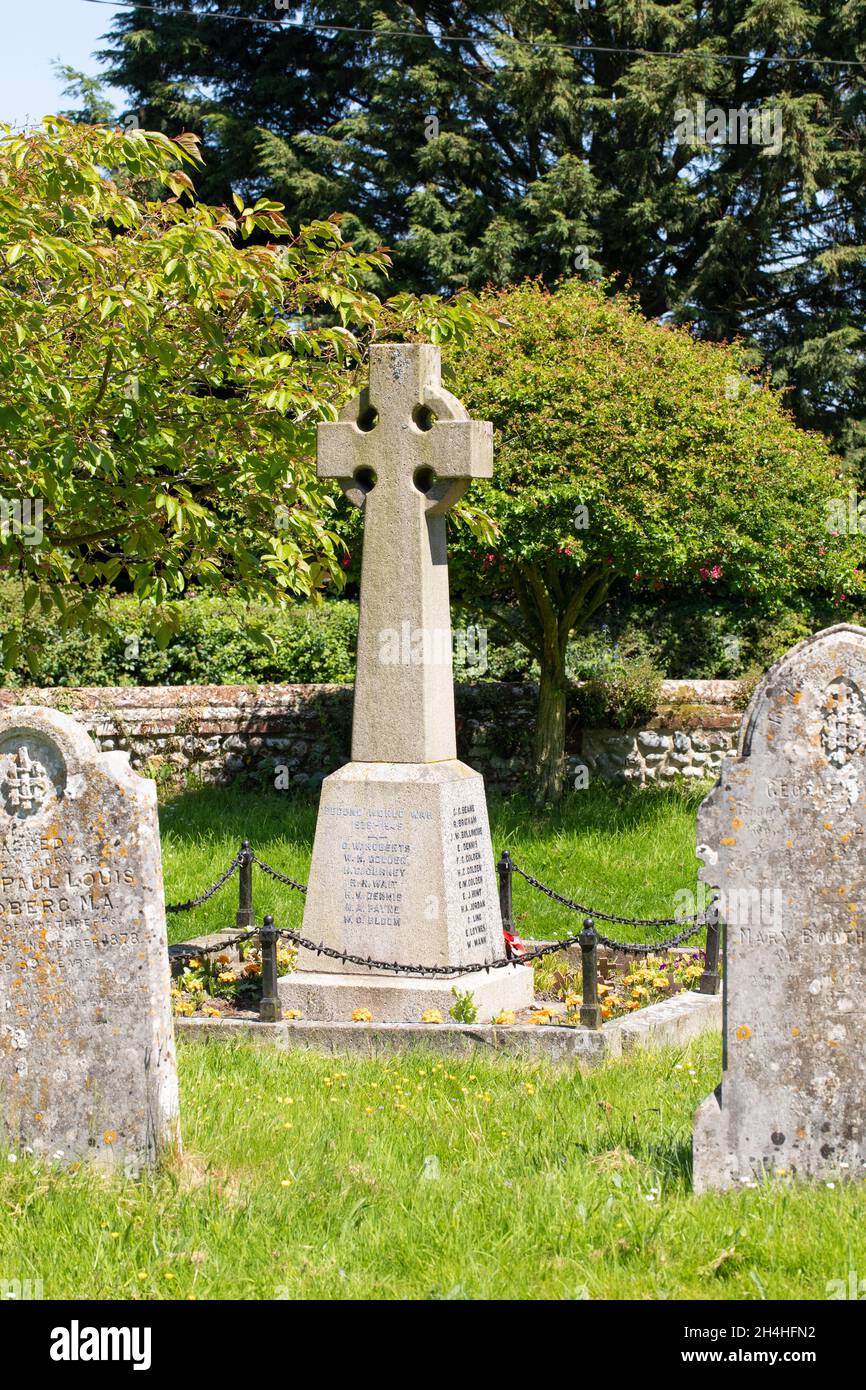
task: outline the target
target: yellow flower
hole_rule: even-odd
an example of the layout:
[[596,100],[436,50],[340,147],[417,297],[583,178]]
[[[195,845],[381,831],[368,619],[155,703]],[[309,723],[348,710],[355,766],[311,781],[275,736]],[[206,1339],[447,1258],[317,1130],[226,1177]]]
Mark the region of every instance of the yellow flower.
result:
[[231,971],[221,971],[218,976],[218,982],[232,982],[235,978],[234,973]]
[[201,1009],[202,1016],[213,1017],[220,1017],[220,1010],[212,1006],[206,1006]]
[[533,1013],[527,1021],[531,1024],[545,1024],[549,1022],[551,1015],[551,1011],[545,1008],[541,1008]]
[[565,997],[564,1001],[567,1008],[574,1008],[580,1005],[581,1001],[579,996],[573,993],[569,993]]
[[370,1010],[366,1008],[357,1008],[352,1011],[351,1020],[354,1022],[372,1022],[372,1014]]
[[303,1016],[301,1011],[293,1009],[284,1011],[283,1018],[289,1020],[297,1020],[302,1018]]
[[427,1024],[441,1024],[443,1021],[443,1015],[439,1010],[431,1008],[425,1010],[421,1016],[421,1022]]
[[514,1010],[503,1010],[493,1020],[494,1024],[505,1026],[514,1024],[516,1017]]

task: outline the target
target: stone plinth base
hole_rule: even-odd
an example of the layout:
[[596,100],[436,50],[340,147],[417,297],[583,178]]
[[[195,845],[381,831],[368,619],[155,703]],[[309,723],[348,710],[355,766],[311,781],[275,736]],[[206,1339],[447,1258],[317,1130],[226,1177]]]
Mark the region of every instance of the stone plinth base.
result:
[[283,1010],[299,1010],[306,1020],[334,1023],[349,1021],[354,1009],[367,1008],[375,1023],[420,1023],[422,1013],[428,1009],[438,1009],[447,1022],[449,1010],[455,1001],[452,987],[462,993],[471,992],[477,1009],[477,1023],[489,1023],[503,1010],[521,1011],[533,1004],[533,972],[531,966],[515,965],[483,973],[472,973],[446,979],[377,976],[308,971],[297,971],[280,979],[278,988]]
[[[460,970],[504,957],[505,950],[483,781],[473,770],[454,759],[422,764],[349,763],[323,782],[302,930],[306,938],[363,959]],[[533,971],[523,965],[441,978],[379,973],[301,948],[295,973],[279,982],[283,1008],[298,1008],[308,1020],[347,1021],[355,1008],[368,1008],[377,1022],[419,1022],[424,1009],[437,1008],[446,1019],[453,1002],[452,987],[473,993],[480,1021],[490,1021],[501,1009],[528,1009],[533,1003]]]

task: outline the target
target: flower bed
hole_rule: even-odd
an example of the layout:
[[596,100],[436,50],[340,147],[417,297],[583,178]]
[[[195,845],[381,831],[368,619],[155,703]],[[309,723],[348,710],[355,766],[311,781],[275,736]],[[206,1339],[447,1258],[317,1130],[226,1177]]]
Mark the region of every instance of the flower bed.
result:
[[[256,1019],[261,995],[261,952],[248,942],[217,953],[202,953],[176,963],[172,992],[172,1009],[177,1017]],[[598,992],[603,1022],[619,1019],[682,992],[694,989],[706,966],[703,950],[680,950],[624,960],[607,954],[599,957]],[[518,1013],[504,1009],[492,1022],[505,1027],[516,1023],[573,1027],[579,1026],[582,991],[580,964],[571,951],[535,960],[535,1007]],[[437,1009],[426,1009],[416,1021],[433,1026],[449,1022],[474,1024],[478,1017],[471,992],[452,990],[455,1000],[447,1015]],[[297,948],[283,942],[277,949],[278,976],[286,975],[296,967]],[[355,1009],[347,1022],[377,1023],[368,1009]],[[285,1011],[285,1019],[302,1019],[298,1010]]]
[[[706,958],[704,950],[680,950],[657,955],[653,954],[632,958],[634,963],[625,968],[616,957],[600,957],[597,987],[603,1022],[622,1017],[681,992],[694,989],[704,971]],[[579,1011],[582,1001],[582,980],[579,966],[557,956],[546,956],[535,962],[535,995],[543,1003],[527,1021],[538,1023],[579,1023]]]
[[[173,1014],[180,1017],[190,1017],[197,1014],[205,1017],[244,1016],[258,1010],[261,993],[261,949],[242,943],[218,954],[206,953],[186,959],[174,979],[171,992]],[[280,977],[294,970],[297,958],[297,948],[289,943],[277,946],[277,972]]]

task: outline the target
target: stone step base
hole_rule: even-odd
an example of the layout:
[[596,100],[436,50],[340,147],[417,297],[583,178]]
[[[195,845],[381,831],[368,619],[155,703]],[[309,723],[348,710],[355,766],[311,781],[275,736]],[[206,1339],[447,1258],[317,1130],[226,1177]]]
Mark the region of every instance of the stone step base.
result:
[[477,1022],[488,1023],[503,1010],[521,1011],[533,1005],[533,972],[530,966],[514,965],[483,973],[471,973],[447,979],[438,979],[348,974],[299,970],[279,980],[278,990],[283,1010],[299,1010],[305,1019],[326,1022],[347,1022],[357,1008],[368,1008],[376,1023],[420,1023],[422,1013],[428,1009],[438,1009],[445,1021],[455,1001],[452,988],[462,993],[471,992],[478,1011]]

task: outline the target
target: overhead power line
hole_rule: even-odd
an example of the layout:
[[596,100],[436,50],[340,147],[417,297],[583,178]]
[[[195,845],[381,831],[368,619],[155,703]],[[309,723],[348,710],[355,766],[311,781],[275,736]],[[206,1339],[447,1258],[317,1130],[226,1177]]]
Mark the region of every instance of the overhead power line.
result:
[[[115,9],[142,10],[168,17],[174,15],[310,32],[321,32],[366,37],[375,42],[387,42],[395,38],[459,45],[479,42],[474,35],[431,34],[426,31],[389,29],[385,32],[376,29],[266,16],[261,17],[173,7],[169,10],[134,0],[85,0],[85,3],[107,5]],[[569,43],[561,40],[512,38],[511,42],[517,46],[535,50],[552,49],[574,53],[584,52],[670,59],[692,60],[697,57],[706,57],[718,62],[743,64],[754,66],[771,64],[836,68],[866,67],[866,58],[836,59],[806,55],[765,55],[717,53],[709,49],[694,49],[686,52],[600,45],[576,41]]]

